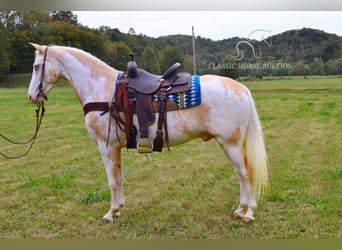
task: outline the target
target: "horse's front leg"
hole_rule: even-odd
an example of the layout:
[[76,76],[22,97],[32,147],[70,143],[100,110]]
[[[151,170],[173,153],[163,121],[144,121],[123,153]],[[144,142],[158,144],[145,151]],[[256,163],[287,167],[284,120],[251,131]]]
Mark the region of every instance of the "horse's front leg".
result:
[[105,167],[109,186],[111,194],[111,205],[108,213],[102,218],[107,221],[113,221],[113,215],[120,216],[120,211],[119,213],[120,208],[124,206],[125,202],[122,185],[123,177],[121,159],[121,146],[116,145],[114,146],[110,145],[106,146],[106,143],[100,143],[99,147]]

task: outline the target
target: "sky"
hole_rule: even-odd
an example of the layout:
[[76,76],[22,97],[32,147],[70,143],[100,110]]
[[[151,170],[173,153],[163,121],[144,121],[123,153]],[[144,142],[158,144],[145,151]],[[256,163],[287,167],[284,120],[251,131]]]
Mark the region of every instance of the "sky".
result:
[[[108,26],[112,28],[118,28],[122,33],[127,33],[130,28],[133,28],[137,34],[142,34],[156,38],[162,36],[177,34],[192,35],[192,26],[194,26],[195,35],[214,40],[220,40],[233,37],[260,39],[261,40],[268,36],[275,35],[293,29],[310,28],[322,30],[326,32],[342,36],[342,11],[72,11],[77,15],[79,23],[90,28],[97,28],[101,26]],[[252,32],[254,37],[248,37]],[[253,32],[258,30],[260,32]]]

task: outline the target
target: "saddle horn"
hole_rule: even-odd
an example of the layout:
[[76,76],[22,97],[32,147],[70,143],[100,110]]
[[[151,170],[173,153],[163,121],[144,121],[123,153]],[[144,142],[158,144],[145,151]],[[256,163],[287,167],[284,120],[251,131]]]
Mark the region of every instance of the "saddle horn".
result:
[[134,53],[130,53],[128,54],[130,57],[132,62],[133,60],[135,63],[135,57]]
[[130,53],[127,55],[129,55],[131,59],[132,60],[127,63],[127,75],[131,78],[135,78],[137,74],[137,64],[135,62],[135,57],[134,53]]

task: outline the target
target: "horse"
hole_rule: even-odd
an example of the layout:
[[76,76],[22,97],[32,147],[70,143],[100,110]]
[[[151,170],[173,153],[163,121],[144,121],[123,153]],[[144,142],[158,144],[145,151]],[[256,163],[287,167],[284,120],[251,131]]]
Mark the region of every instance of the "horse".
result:
[[[248,88],[233,79],[216,75],[201,75],[200,79],[201,97],[202,101],[200,105],[185,109],[167,112],[169,142],[172,147],[196,138],[201,138],[205,141],[215,139],[221,147],[234,168],[239,180],[240,190],[239,205],[232,215],[247,223],[254,220],[254,213],[257,207],[257,200],[267,191],[268,183],[268,161],[263,131],[252,95]],[[47,101],[47,95],[60,79],[66,79],[82,106],[92,102],[106,102],[111,103],[118,74],[122,73],[89,53],[77,48],[62,46],[49,46],[30,43],[35,49],[35,55],[31,80],[28,91],[28,97],[32,104]],[[123,189],[123,172],[121,160],[121,150],[125,145],[125,134],[116,123],[109,113],[104,115],[99,111],[93,111],[85,115],[85,125],[92,140],[97,143],[104,164],[111,195],[111,202],[109,211],[102,217],[104,221],[113,221],[113,216],[120,216],[120,210],[125,204]],[[157,127],[156,121],[148,127],[150,135]],[[140,127],[135,116],[133,122],[135,126]],[[121,119],[125,119],[124,115],[120,112]],[[107,134],[108,129],[113,132]]]

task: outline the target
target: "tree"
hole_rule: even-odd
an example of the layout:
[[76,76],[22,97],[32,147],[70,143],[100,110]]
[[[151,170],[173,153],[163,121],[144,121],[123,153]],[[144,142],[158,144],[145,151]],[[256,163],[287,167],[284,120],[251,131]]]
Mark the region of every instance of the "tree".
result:
[[145,70],[155,74],[159,74],[160,72],[160,65],[157,58],[155,51],[150,47],[146,47],[142,53],[141,56],[141,64],[138,62],[139,67],[143,68]]
[[133,35],[137,34],[136,33],[135,30],[131,27],[128,32],[128,34]]
[[79,24],[78,23],[77,15],[73,14],[72,11],[51,11],[50,14],[54,22],[60,21],[69,23],[75,25]]
[[162,50],[160,62],[161,71],[164,72],[171,66],[175,63],[177,62],[181,64],[180,70],[181,69],[183,68],[184,57],[183,53],[177,48],[175,47],[166,47]]
[[0,11],[0,23],[2,23],[4,28],[8,28],[7,26],[11,13],[11,11]]
[[51,19],[46,11],[41,12],[33,11],[13,11],[7,12],[3,11],[0,13],[1,17],[0,16],[1,21],[9,31],[15,30],[24,31],[28,30],[33,29],[41,23],[48,23],[52,20]]
[[297,61],[294,65],[293,68],[290,72],[291,75],[304,75],[304,66],[305,64],[303,60],[301,60]]
[[3,24],[0,22],[0,64],[0,84],[1,82],[9,72],[9,64],[7,48],[8,46],[7,32]]
[[120,30],[116,28],[112,29],[110,27],[106,26],[101,26],[100,29],[100,33],[104,35],[107,35],[108,39],[112,42],[116,42],[120,41],[125,40],[124,34],[120,32]]
[[336,74],[342,74],[342,57],[338,59],[335,61]]
[[31,36],[30,31],[26,30],[27,31],[16,31],[11,34],[9,42],[10,42],[9,57],[10,55],[10,73],[25,73],[30,72],[32,71],[33,53],[33,49],[29,42],[31,42]]
[[310,75],[311,75],[311,66],[309,64],[305,64],[303,69],[303,73],[305,76]]
[[324,73],[324,63],[322,59],[320,58],[315,58],[313,62],[312,61],[311,66],[312,72],[310,72],[314,75],[323,75]]
[[235,79],[239,78],[240,74],[240,70],[237,63],[236,62],[231,56],[225,56],[223,59],[223,61],[221,63],[217,64],[216,69],[217,74]]
[[115,42],[117,43],[113,43],[113,53],[111,66],[115,67],[117,69],[122,70],[126,70],[127,66],[127,63],[129,60],[130,59],[128,54],[132,51],[131,50],[124,42]]
[[330,60],[326,62],[325,61],[324,68],[324,74],[327,75],[332,75],[336,74],[336,66],[335,61],[331,60]]
[[104,55],[102,59],[104,62],[113,67],[115,67],[119,64],[116,63],[116,51],[117,53],[116,45],[109,40],[108,37],[103,37],[102,46],[104,50]]

